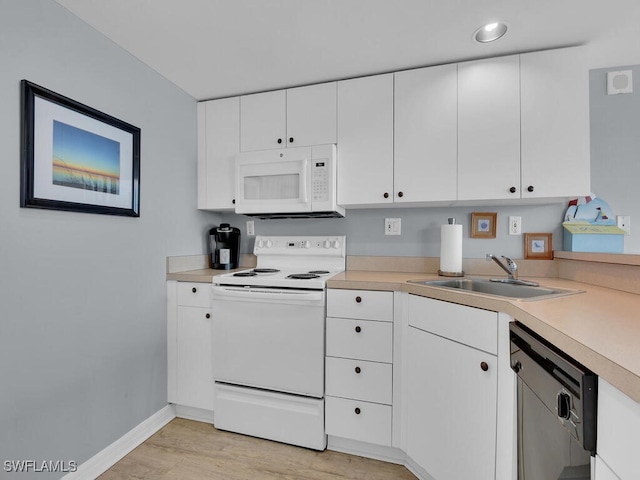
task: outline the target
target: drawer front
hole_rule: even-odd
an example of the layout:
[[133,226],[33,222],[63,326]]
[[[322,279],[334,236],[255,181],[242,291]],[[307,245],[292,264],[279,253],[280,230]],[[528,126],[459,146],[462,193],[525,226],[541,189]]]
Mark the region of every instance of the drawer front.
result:
[[207,283],[177,282],[177,304],[183,306],[207,307],[207,308],[211,307],[211,284]]
[[393,324],[388,322],[349,319],[341,318],[327,318],[326,325],[326,356],[392,363],[393,347]]
[[327,316],[385,321],[389,322],[393,321],[393,292],[358,290],[328,289],[327,294]]
[[392,405],[392,364],[339,358],[326,357],[326,375],[325,388],[326,394],[332,396],[373,402],[383,404]]
[[497,355],[497,344],[498,332],[497,313],[472,307],[422,297],[410,294],[409,299],[409,325],[430,333]]
[[392,410],[391,406],[327,396],[325,400],[325,428],[327,434],[343,438],[351,439],[380,445],[391,446],[392,422]]

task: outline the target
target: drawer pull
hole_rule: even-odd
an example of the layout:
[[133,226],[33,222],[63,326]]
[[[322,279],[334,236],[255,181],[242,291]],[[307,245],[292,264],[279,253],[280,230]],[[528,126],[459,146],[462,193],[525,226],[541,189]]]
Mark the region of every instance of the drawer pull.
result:
[[360,374],[361,372],[361,368],[358,366],[355,367],[355,372],[356,374]]
[[195,287],[193,287],[192,290],[193,293],[196,293],[197,292],[197,288]]
[[211,316],[208,312],[205,316],[208,320]]
[[362,412],[361,411],[359,407],[356,407],[354,411],[356,412],[354,413],[358,415]]
[[355,303],[360,303],[362,302],[362,298],[360,296],[356,296],[355,301],[357,302]]
[[483,362],[480,363],[480,367],[483,371],[487,372],[489,367],[487,363],[483,361]]
[[355,332],[360,333],[362,329],[361,328],[360,326],[356,326],[355,328]]

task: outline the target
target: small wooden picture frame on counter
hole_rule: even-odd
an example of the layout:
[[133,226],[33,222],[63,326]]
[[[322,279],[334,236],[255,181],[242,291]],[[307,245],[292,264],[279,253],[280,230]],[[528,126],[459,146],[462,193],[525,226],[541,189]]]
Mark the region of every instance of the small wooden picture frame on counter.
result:
[[471,238],[496,238],[496,233],[497,213],[493,212],[471,212],[471,230],[470,234]]
[[525,233],[525,259],[538,259],[549,260],[553,259],[552,240],[552,233]]

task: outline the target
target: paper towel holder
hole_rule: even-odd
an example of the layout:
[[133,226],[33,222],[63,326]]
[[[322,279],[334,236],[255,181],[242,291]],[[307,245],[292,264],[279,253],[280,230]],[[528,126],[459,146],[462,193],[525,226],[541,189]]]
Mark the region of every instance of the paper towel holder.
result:
[[[464,271],[454,272],[443,271],[440,269],[438,269],[438,274],[439,276],[452,277],[462,277],[465,275]],[[449,225],[453,225],[456,223],[455,218],[451,217],[448,218],[448,223]]]

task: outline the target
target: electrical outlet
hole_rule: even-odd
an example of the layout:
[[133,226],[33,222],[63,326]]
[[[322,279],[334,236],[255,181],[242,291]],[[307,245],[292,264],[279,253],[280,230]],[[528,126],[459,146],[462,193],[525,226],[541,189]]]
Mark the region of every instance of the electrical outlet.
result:
[[617,226],[625,231],[625,235],[631,235],[631,233],[630,216],[626,215],[625,216],[621,215],[617,215],[616,218],[617,222]]
[[246,230],[247,236],[255,236],[255,228],[254,221],[252,220],[250,220],[246,222]]
[[401,218],[385,218],[385,235],[401,235]]
[[509,216],[509,235],[521,235],[522,231],[522,221],[521,216]]

